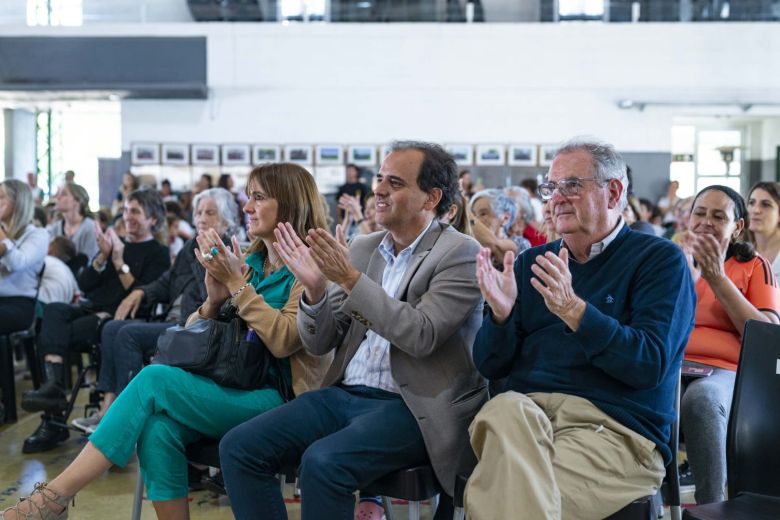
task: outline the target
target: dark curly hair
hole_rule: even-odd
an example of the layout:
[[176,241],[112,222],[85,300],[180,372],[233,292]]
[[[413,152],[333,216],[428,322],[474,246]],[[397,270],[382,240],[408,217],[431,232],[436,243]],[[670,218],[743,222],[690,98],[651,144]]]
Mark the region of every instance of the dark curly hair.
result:
[[[740,194],[728,186],[720,185],[712,185],[703,189],[695,196],[692,207],[695,207],[696,201],[700,196],[708,191],[719,191],[724,194],[732,200],[734,205],[734,220],[737,221],[741,219],[746,220],[747,211],[744,200]],[[727,260],[733,256],[739,262],[747,262],[755,258],[756,254],[755,249],[752,243],[744,241],[734,240],[729,243],[726,253]]]
[[392,152],[410,149],[420,151],[424,156],[417,178],[417,183],[421,190],[429,194],[433,188],[439,188],[443,195],[436,208],[436,217],[440,218],[445,214],[460,195],[458,180],[457,166],[453,157],[439,145],[420,141],[394,141],[391,147]]

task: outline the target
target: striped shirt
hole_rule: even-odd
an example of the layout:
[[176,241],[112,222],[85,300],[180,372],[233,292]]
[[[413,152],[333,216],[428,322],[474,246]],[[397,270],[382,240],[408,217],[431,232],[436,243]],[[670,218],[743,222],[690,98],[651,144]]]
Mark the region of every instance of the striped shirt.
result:
[[[377,388],[395,393],[400,393],[398,387],[392,376],[390,368],[390,342],[370,329],[354,356],[347,366],[344,377],[343,384],[348,385],[362,385]],[[433,219],[410,245],[395,255],[391,236],[389,232],[377,248],[385,260],[386,264],[382,278],[382,287],[388,296],[396,299],[400,283],[410,263],[413,251],[429,228]]]

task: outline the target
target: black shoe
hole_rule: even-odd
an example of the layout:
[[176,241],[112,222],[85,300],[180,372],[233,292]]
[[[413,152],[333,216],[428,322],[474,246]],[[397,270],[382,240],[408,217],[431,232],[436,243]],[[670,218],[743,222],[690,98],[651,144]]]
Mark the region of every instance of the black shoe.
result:
[[67,408],[67,400],[65,396],[64,383],[64,373],[65,367],[63,363],[44,362],[44,368],[45,378],[46,382],[37,390],[29,390],[24,392],[22,396],[21,405],[23,409],[29,412],[35,412],[42,411],[54,414],[63,411]]
[[55,448],[59,444],[69,438],[69,430],[65,427],[54,423],[52,418],[44,416],[41,423],[34,433],[24,441],[22,452],[26,454],[48,451]]
[[203,477],[202,481],[202,487],[205,489],[217,494],[227,495],[223,478],[221,472],[219,472],[213,476],[207,476]]
[[21,403],[21,407],[28,412],[38,412],[40,411],[52,413],[56,413],[64,411],[67,407],[68,403],[64,391],[56,385],[47,382],[37,390],[28,390],[23,393]]
[[199,491],[205,489],[202,483],[202,479],[208,477],[209,468],[199,469],[188,462],[188,489],[191,491]]
[[689,464],[687,460],[682,464],[678,467],[679,475],[679,479],[680,487],[681,491],[689,491],[694,489],[695,484],[692,472]]

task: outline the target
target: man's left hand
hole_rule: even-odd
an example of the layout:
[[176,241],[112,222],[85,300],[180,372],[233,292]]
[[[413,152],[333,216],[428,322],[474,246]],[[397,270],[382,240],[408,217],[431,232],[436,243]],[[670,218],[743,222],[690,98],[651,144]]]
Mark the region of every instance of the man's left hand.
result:
[[336,238],[323,228],[309,230],[306,240],[310,247],[311,256],[324,276],[329,280],[341,286],[345,291],[350,292],[362,274],[354,268],[349,258],[349,253],[341,226],[336,225]]
[[558,256],[549,251],[543,255],[537,255],[535,264],[531,266],[531,270],[538,278],[531,278],[530,283],[542,296],[548,309],[562,320],[573,330],[577,329],[582,319],[586,307],[585,302],[574,293],[572,285],[572,276],[568,266],[568,252],[567,248],[561,248]]

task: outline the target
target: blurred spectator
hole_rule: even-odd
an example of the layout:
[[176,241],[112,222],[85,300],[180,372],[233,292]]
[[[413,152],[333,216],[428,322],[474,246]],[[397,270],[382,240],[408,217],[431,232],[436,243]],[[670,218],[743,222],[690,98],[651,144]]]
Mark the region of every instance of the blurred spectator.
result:
[[112,216],[110,210],[107,208],[100,208],[96,214],[96,219],[102,232],[105,233],[112,221]]
[[75,303],[79,290],[76,279],[69,264],[77,254],[76,245],[70,240],[63,236],[57,236],[50,242],[45,260],[45,266],[38,296],[38,300],[45,304],[56,302],[67,303]]
[[36,289],[38,282],[38,275],[43,265],[48,237],[46,231],[31,224],[34,208],[31,190],[26,183],[15,179],[8,179],[0,183],[0,317],[0,335],[28,328],[33,321]]
[[184,191],[179,194],[179,201],[181,208],[181,213],[183,218],[189,222],[193,222],[192,213],[192,207],[193,191]]
[[193,191],[196,194],[211,188],[213,187],[213,180],[210,174],[204,173],[200,176],[199,180],[195,183]]
[[128,171],[123,174],[122,181],[114,200],[112,204],[112,214],[121,214],[124,202],[128,195],[139,187],[139,179],[129,171]]
[[646,234],[655,235],[656,231],[652,224],[643,219],[643,215],[641,209],[638,199],[633,195],[627,195],[627,203],[623,210],[622,215],[624,220],[628,226],[632,229]]
[[661,225],[662,217],[658,209],[649,199],[643,198],[638,198],[642,220],[650,223],[653,227],[655,236],[663,236],[664,230]]
[[780,183],[774,182],[759,182],[751,188],[748,198],[749,228],[753,235],[757,252],[761,255],[771,264],[774,275],[780,282]]
[[546,236],[548,242],[554,241],[559,239],[560,237],[557,232],[556,229],[552,214],[551,205],[548,200],[548,202],[543,204],[543,229]]
[[68,183],[60,189],[55,198],[55,209],[63,217],[47,227],[50,237],[63,236],[71,240],[75,245],[78,253],[83,254],[90,260],[98,253],[98,244],[96,238],[96,225],[89,210],[89,195],[83,187],[74,183]]
[[677,195],[677,192],[679,188],[679,181],[669,181],[667,188],[667,194],[659,199],[657,205],[658,210],[663,217],[662,222],[665,224],[674,222],[674,217],[673,210],[679,199]]
[[542,223],[544,219],[543,212],[543,204],[541,200],[538,196],[538,182],[532,178],[521,180],[520,186],[526,189],[530,197],[530,202],[534,212],[533,219],[535,223]]
[[33,196],[33,200],[36,205],[42,204],[43,199],[45,195],[44,191],[38,187],[37,182],[37,175],[32,172],[27,172],[27,181],[30,188]]
[[495,266],[503,266],[504,253],[511,250],[516,255],[530,247],[530,243],[522,237],[509,237],[507,233],[515,217],[517,210],[516,202],[499,189],[487,189],[478,192],[472,196],[468,206],[470,213],[474,216],[470,220],[473,230],[473,235],[482,246],[490,249]]
[[[346,182],[338,188],[336,195],[336,201],[341,201],[341,197],[346,194],[355,198],[360,202],[361,215],[365,200],[370,192],[369,186],[361,182],[359,176],[360,172],[357,166],[353,164],[348,164],[345,171],[346,177]],[[338,216],[340,221],[345,215],[345,210],[339,206]]]
[[172,190],[171,184],[168,179],[162,179],[161,184],[159,192],[162,198],[163,202],[170,202],[168,201],[178,202],[178,199]]
[[462,170],[459,174],[459,180],[458,180],[461,193],[466,200],[470,200],[474,193],[474,188],[473,183],[471,177],[471,172],[468,170]]
[[457,196],[446,214],[439,219],[442,223],[449,224],[461,233],[466,235],[473,236],[473,233],[466,209],[467,201],[461,196]]
[[546,238],[544,234],[537,230],[535,226],[534,210],[530,200],[532,200],[527,190],[523,187],[511,186],[504,190],[507,195],[514,200],[517,205],[517,212],[508,233],[509,237],[523,237],[534,247],[546,243]]

